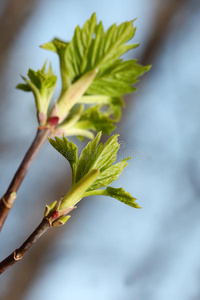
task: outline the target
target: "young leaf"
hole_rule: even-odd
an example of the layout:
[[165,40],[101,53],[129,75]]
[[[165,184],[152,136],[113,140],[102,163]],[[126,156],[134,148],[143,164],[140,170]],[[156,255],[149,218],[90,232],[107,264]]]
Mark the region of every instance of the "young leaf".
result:
[[93,39],[94,33],[95,35],[96,21],[96,17],[95,13],[93,14],[92,14],[91,18],[86,21],[81,30],[79,26],[77,26],[74,32],[74,35],[66,50],[66,58],[65,56],[67,68],[71,77],[72,82],[85,73],[96,68],[87,68],[89,62],[91,57],[89,52]]
[[51,139],[49,139],[49,141],[53,147],[69,161],[72,171],[72,181],[74,184],[76,173],[76,167],[78,159],[77,150],[78,152],[77,146],[73,143],[68,141],[68,139],[63,136],[63,139],[61,139],[57,137],[55,137],[55,140]]
[[118,61],[119,57],[129,50],[138,46],[138,44],[126,44],[129,40],[133,38],[136,29],[133,25],[133,21],[123,23],[118,26],[114,23],[105,33],[101,21],[96,27],[95,38],[91,47],[90,52],[91,57],[92,55],[91,63],[91,67],[98,67],[102,71],[108,70],[111,65]]
[[67,43],[57,38],[54,38],[54,40],[50,42],[44,44],[40,46],[41,48],[55,52],[58,54],[60,63],[60,68],[62,84],[62,90],[61,94],[68,89],[71,83],[70,75],[68,74],[68,70],[66,64],[65,55],[67,47],[69,43]]
[[26,84],[19,84],[15,87],[18,89],[20,89],[26,92],[30,92],[31,90],[31,88]]
[[98,190],[86,191],[83,196],[84,197],[92,196],[96,195],[100,195],[107,196],[114,198],[120,201],[125,204],[135,208],[142,208],[134,201],[138,200],[136,198],[132,197],[133,196],[129,193],[123,190],[123,188],[118,188],[108,187],[104,190]]
[[79,120],[75,125],[74,127],[77,128],[97,131],[102,131],[103,134],[109,134],[116,128],[113,123],[114,123],[114,120],[110,118],[109,117],[106,111],[104,114],[100,109],[102,107],[98,106],[92,106],[85,110]]
[[[119,176],[127,165],[127,158],[118,163],[114,164],[119,146],[117,142],[117,135],[112,136],[105,144],[99,143],[101,137],[101,133],[98,133],[94,140],[90,141],[83,150],[78,161],[77,156],[77,150],[76,146],[65,138],[62,140],[57,137],[53,140],[49,139],[49,140],[53,147],[59,151],[70,163],[72,167],[73,177],[72,185],[70,191],[64,196],[59,205],[59,211],[73,206],[84,197],[95,195],[103,195],[110,196],[119,200],[124,203],[133,207],[139,208],[139,207],[132,196],[121,188],[106,187],[115,180],[117,180]],[[67,155],[72,148],[72,155]],[[101,190],[102,186],[107,188],[105,190]]]
[[53,95],[54,90],[56,86],[57,77],[52,73],[52,69],[50,65],[46,73],[46,68],[46,63],[45,63],[42,68],[41,70],[35,71],[31,69],[29,69],[28,74],[28,79],[22,76],[22,79],[27,83],[25,84],[19,84],[15,87],[24,91],[32,91],[34,95],[37,109],[38,116],[38,120],[40,125],[44,125],[46,123],[47,117],[47,113],[50,102]]
[[91,166],[91,169],[100,169],[101,172],[105,170],[107,168],[114,162],[115,162],[117,156],[117,152],[119,148],[120,144],[116,141],[118,141],[118,134],[112,136],[102,145],[103,144],[99,144],[97,151],[97,155]]
[[70,113],[64,122],[61,123],[56,129],[56,135],[62,136],[63,134],[67,136],[73,136],[73,135],[82,137],[86,137],[90,139],[92,139],[94,138],[94,134],[90,131],[86,129],[88,129],[87,125],[86,127],[82,126],[79,127],[78,124],[81,122],[78,122],[84,109],[84,105],[80,105],[77,110],[77,107],[74,107],[70,112]]
[[[104,95],[86,95],[82,97],[81,97],[78,103],[87,104],[93,105],[96,104],[100,106],[106,105],[107,106],[110,108],[110,114],[113,114],[114,116],[114,122],[119,121],[121,114],[121,107],[125,106],[124,105],[124,102],[122,98],[120,97],[112,97]],[[101,129],[98,130],[102,131]]]
[[98,144],[101,136],[100,132],[93,141],[89,142],[85,148],[83,150],[79,159],[77,167],[77,171],[76,182],[77,182],[83,177],[91,170],[94,169],[99,169],[101,173],[102,172],[113,163],[116,159],[117,152],[119,148],[119,144],[117,143],[117,139],[118,135],[115,135],[111,137],[110,138],[103,146],[102,143]]
[[[136,28],[133,25],[133,21],[125,22],[119,25],[114,24],[106,31],[104,31],[102,23],[97,24],[96,15],[92,14],[91,18],[86,21],[82,28],[77,26],[71,41],[67,43],[55,38],[52,42],[42,45],[43,48],[56,52],[59,55],[63,88],[60,96],[50,115],[59,117],[59,123],[61,123],[69,113],[72,106],[83,101],[82,97],[95,96],[95,103],[101,106],[105,104],[105,98],[99,98],[102,96],[109,98],[109,109],[114,115],[115,121],[118,121],[121,115],[121,105],[119,100],[123,94],[130,93],[136,90],[132,85],[138,81],[138,77],[150,69],[149,65],[145,67],[138,64],[136,60],[122,61],[121,56],[127,51],[138,46],[138,44],[126,44],[134,36]],[[101,116],[96,110],[95,115],[95,119],[101,120],[102,122],[87,120],[88,122],[79,123],[77,128],[73,128],[72,132],[77,132],[77,130],[100,130],[106,133],[108,126],[103,126],[105,116]],[[81,81],[88,74],[94,74],[85,84],[81,83],[81,87],[75,83]],[[109,121],[110,127],[107,131],[108,133],[115,128],[111,125],[111,121]],[[96,74],[90,73],[96,70]]]
[[132,85],[138,81],[138,77],[149,70],[151,66],[142,66],[138,64],[136,60],[132,60],[126,61],[119,60],[114,63],[111,67],[102,71],[101,73],[101,69],[98,74],[89,88],[88,87],[87,94],[95,95],[95,93],[101,95],[105,95],[113,97],[121,96],[124,94],[130,93],[136,90]]
[[[66,49],[66,64],[69,74],[71,74],[72,82],[74,81],[88,71],[98,68],[99,72],[98,74],[87,90],[87,94],[95,95],[96,94],[102,95],[119,96],[123,95],[123,94],[132,92],[136,89],[131,86],[137,81],[137,77],[141,76],[145,72],[149,70],[149,66],[145,67],[138,65],[136,60],[131,60],[126,63],[120,57],[129,50],[138,46],[138,44],[125,44],[134,36],[136,28],[133,25],[133,21],[123,23],[118,26],[114,23],[105,33],[104,31],[102,23],[96,24],[96,17],[94,13],[89,20],[87,20],[82,29],[78,26],[75,31],[72,40],[68,45]],[[129,80],[125,81],[128,73]]]
[[128,165],[127,160],[131,158],[126,158],[120,162],[112,165],[102,171],[94,183],[89,187],[88,191],[97,189],[110,185],[113,181],[117,180],[120,175],[125,167]]
[[136,198],[132,197],[133,196],[129,193],[123,190],[123,188],[119,188],[107,187],[105,191],[104,195],[112,197],[132,207],[137,208],[142,208],[134,201],[138,200]]
[[91,168],[92,163],[95,161],[98,151],[98,144],[100,140],[101,136],[101,132],[99,132],[96,136],[94,140],[90,141],[83,150],[78,161],[77,167],[76,182],[77,182],[87,174]]
[[109,134],[116,128],[114,124],[120,118],[121,114],[121,107],[123,104],[123,100],[120,98],[113,98],[105,96],[82,96],[80,103],[90,104],[99,103],[100,100],[104,105],[102,111],[102,105],[90,106],[84,110],[84,106],[80,105],[78,110],[72,109],[69,114],[65,121],[64,121],[57,127],[56,132],[57,135],[61,135],[63,134],[68,136],[71,135],[78,135],[92,139],[94,138],[94,134],[90,131],[101,131],[105,134]]

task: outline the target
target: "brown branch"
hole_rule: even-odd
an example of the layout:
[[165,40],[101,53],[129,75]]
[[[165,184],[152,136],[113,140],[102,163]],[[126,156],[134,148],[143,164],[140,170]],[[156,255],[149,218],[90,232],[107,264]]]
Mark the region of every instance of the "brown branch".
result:
[[16,194],[21,184],[31,165],[33,161],[45,143],[47,139],[47,136],[51,134],[51,133],[50,129],[46,128],[39,130],[38,131],[34,140],[32,144],[26,154],[18,169],[13,178],[4,196],[1,198],[0,203],[0,232],[1,230],[10,210],[12,207],[14,203],[16,196]]
[[21,246],[21,247],[17,249],[12,253],[5,259],[0,263],[0,274],[1,274],[7,269],[14,264],[23,258],[24,255],[37,241],[51,226],[48,218],[44,218],[37,228],[35,230]]
[[22,27],[25,22],[32,13],[34,9],[39,1],[40,0],[17,0],[19,1],[13,0],[8,0],[10,1],[6,1],[5,11],[4,11],[2,16],[0,19],[0,28],[1,32],[0,37],[0,64],[4,61],[4,57],[6,53],[17,34],[17,33]]
[[0,274],[1,274],[7,269],[14,264],[23,258],[24,255],[37,241],[47,230],[53,226],[60,226],[64,224],[61,220],[60,222],[58,217],[66,215],[74,209],[77,207],[73,206],[72,206],[60,211],[56,209],[60,208],[59,207],[61,202],[58,202],[54,210],[50,211],[46,216],[47,210],[45,210],[45,216],[42,221],[39,225],[35,230],[21,246],[21,247],[17,249],[6,258],[0,263]]
[[163,41],[166,40],[166,37],[169,30],[169,26],[172,20],[179,10],[184,8],[184,5],[188,4],[190,2],[187,0],[176,0],[172,1],[168,0],[168,1],[161,3],[157,13],[157,17],[154,26],[154,31],[153,31],[149,41],[146,46],[143,54],[141,60],[142,64],[146,65],[147,64],[152,63],[152,62],[156,56],[156,55],[159,51]]

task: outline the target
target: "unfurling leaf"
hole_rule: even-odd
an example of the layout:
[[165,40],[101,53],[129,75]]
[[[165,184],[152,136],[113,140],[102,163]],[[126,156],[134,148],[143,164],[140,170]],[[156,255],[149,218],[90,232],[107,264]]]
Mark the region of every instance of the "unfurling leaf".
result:
[[32,91],[34,95],[37,109],[38,119],[40,125],[42,125],[46,124],[47,116],[47,114],[50,102],[53,95],[54,90],[56,86],[57,77],[53,74],[51,64],[46,72],[46,63],[45,63],[42,68],[41,70],[35,71],[31,69],[29,69],[28,74],[28,79],[22,76],[22,79],[27,83],[25,84],[19,84],[15,87],[24,91]]
[[108,196],[116,199],[125,204],[135,208],[141,208],[136,202],[137,199],[133,197],[132,196],[129,192],[124,191],[123,188],[118,188],[108,187],[105,189],[87,191],[84,193],[84,197],[92,196],[97,195]]
[[99,106],[93,106],[88,108],[87,108],[82,114],[79,120],[74,126],[74,128],[76,128],[97,131],[102,131],[103,134],[109,134],[117,127],[115,126],[114,125],[114,120],[110,118],[107,111],[103,112],[101,111],[101,107]]
[[[98,133],[96,137],[85,146],[78,160],[77,157],[77,150],[76,146],[65,138],[61,139],[56,137],[54,141],[50,139],[50,142],[54,148],[58,150],[70,163],[72,167],[73,179],[71,189],[61,200],[61,204],[59,210],[74,206],[78,202],[84,197],[94,195],[103,195],[110,196],[119,200],[124,203],[137,208],[140,208],[135,202],[136,199],[132,197],[129,193],[124,191],[122,188],[118,189],[108,187],[115,179],[116,181],[124,169],[127,165],[127,158],[118,163],[114,163],[117,157],[117,153],[120,145],[117,141],[119,135],[115,135],[109,138],[104,144],[100,143],[101,133]],[[73,153],[71,162],[67,154],[69,149],[73,149]],[[107,188],[105,190],[101,190],[102,186]]]
[[89,187],[88,191],[91,190],[100,189],[98,188],[104,187],[110,185],[113,181],[117,180],[120,175],[126,166],[128,165],[127,160],[131,158],[126,158],[120,162],[112,165],[108,167],[101,172],[99,176],[93,184]]
[[78,152],[77,146],[73,143],[68,141],[68,139],[64,137],[61,139],[57,137],[55,137],[55,140],[51,139],[49,139],[49,141],[53,147],[69,161],[72,171],[72,178],[73,182],[75,181],[76,171],[76,167],[78,159],[78,157],[77,150]]
[[[94,135],[90,131],[101,131],[108,134],[115,129],[114,122],[119,121],[121,114],[121,108],[123,105],[122,95],[135,91],[137,89],[133,85],[138,81],[138,77],[149,70],[150,66],[142,66],[138,64],[136,60],[131,60],[125,61],[120,57],[128,51],[138,46],[138,44],[127,43],[133,38],[136,29],[133,25],[133,21],[125,22],[119,25],[114,24],[109,29],[105,31],[101,22],[97,23],[95,12],[85,23],[81,29],[78,25],[70,42],[65,42],[57,38],[52,41],[42,45],[42,48],[55,52],[59,55],[62,83],[62,91],[50,114],[50,117],[55,116],[59,117],[59,124],[61,131],[67,134],[85,136],[90,138]],[[82,114],[79,121],[69,130],[64,128],[63,124],[70,114],[70,110],[78,103],[93,105],[99,105],[92,109],[88,108]],[[100,110],[104,105],[108,106],[106,110]]]
[[129,193],[123,190],[123,188],[119,188],[107,187],[105,191],[104,190],[104,195],[112,197],[132,207],[137,208],[142,208],[134,201],[138,200],[136,198],[132,197],[133,196]]
[[50,113],[50,117],[52,117],[56,116],[59,118],[59,122],[62,122],[68,115],[70,111],[73,107],[83,95],[94,79],[97,73],[98,73],[98,69],[96,69],[89,72],[88,72],[78,79],[74,84],[70,86],[68,90],[67,90],[61,95],[56,103]]
[[60,68],[62,83],[62,90],[61,94],[68,89],[71,83],[71,82],[66,65],[65,54],[68,43],[65,42],[57,38],[54,38],[54,40],[45,44],[41,45],[41,48],[55,52],[58,54],[60,62]]
[[101,142],[99,145],[99,141],[101,137],[101,133],[98,133],[96,137],[92,142],[91,140],[83,150],[80,156],[77,166],[76,182],[77,182],[83,177],[91,170],[94,169],[99,169],[101,173],[104,170],[113,163],[116,159],[117,152],[119,148],[119,144],[117,143],[117,139],[118,135],[115,135],[110,138],[103,146]]

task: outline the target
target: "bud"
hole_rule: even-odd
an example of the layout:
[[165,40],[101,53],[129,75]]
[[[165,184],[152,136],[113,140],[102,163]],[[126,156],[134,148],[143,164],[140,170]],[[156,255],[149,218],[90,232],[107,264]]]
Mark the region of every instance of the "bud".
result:
[[63,216],[59,218],[55,221],[54,221],[52,225],[55,227],[64,225],[70,218],[72,216],[68,215],[67,216]]
[[65,196],[62,200],[60,207],[60,210],[62,210],[66,208],[74,206],[77,203],[82,199],[84,193],[90,186],[96,180],[100,173],[100,170],[91,170],[88,174],[84,176],[81,180],[76,183]]
[[73,84],[69,87],[69,89],[64,92],[60,97],[52,109],[50,114],[50,118],[53,117],[58,117],[59,119],[59,123],[61,123],[67,116],[70,110],[78,101],[86,91],[93,81],[95,77],[98,72],[98,68],[94,70],[90,71],[85,74],[81,77]]
[[58,201],[55,201],[49,205],[46,205],[44,215],[44,217],[47,217],[51,211],[52,211],[55,206],[57,202]]

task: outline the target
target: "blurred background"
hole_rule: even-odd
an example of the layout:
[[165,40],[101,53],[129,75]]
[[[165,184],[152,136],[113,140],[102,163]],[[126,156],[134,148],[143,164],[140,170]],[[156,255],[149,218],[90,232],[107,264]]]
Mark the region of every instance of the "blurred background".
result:
[[[200,5],[199,0],[122,0],[67,0],[0,0],[0,194],[3,195],[24,155],[35,135],[37,126],[33,96],[14,89],[20,81],[20,74],[27,75],[28,68],[39,69],[46,58],[51,61],[56,74],[59,75],[58,61],[57,56],[38,47],[56,36],[70,41],[76,24],[81,25],[96,10],[98,20],[102,20],[106,29],[114,22],[119,23],[136,18],[135,24],[138,28],[133,42],[140,42],[141,46],[128,54],[128,58],[137,58],[141,64],[153,64],[152,69],[141,80],[136,93],[125,97],[126,106],[116,132],[120,134],[120,156],[133,156],[129,166],[113,186],[122,187],[136,197],[143,209],[139,210],[133,209],[111,198],[101,197],[88,198],[81,202],[66,226],[49,231],[25,256],[23,260],[8,270],[1,276],[0,287],[0,300],[68,299],[73,300],[196,300],[200,299],[200,159],[200,74]],[[70,182],[69,165],[46,144],[33,164],[19,191],[17,201],[12,210],[0,236],[0,261],[22,244],[39,223],[42,218],[45,204],[53,202],[66,192]],[[54,97],[58,96],[60,86],[59,84]],[[80,149],[84,145],[78,142]]]

